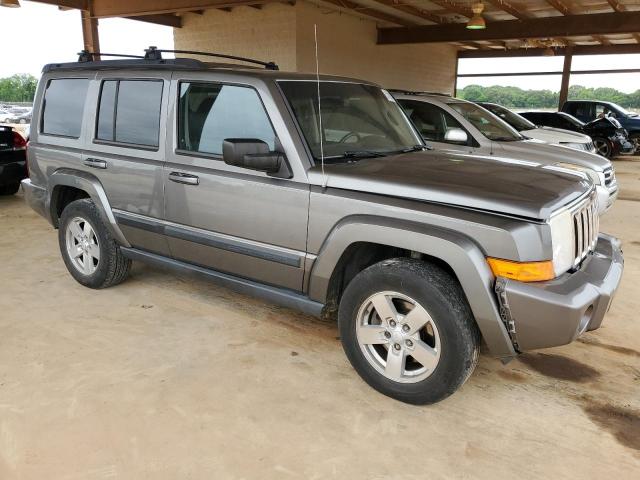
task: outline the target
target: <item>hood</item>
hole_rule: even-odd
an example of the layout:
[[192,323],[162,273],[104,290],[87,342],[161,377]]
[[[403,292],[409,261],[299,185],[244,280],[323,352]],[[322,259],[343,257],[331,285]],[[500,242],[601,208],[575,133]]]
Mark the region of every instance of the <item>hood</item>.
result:
[[549,127],[540,127],[534,129],[522,131],[520,133],[526,136],[549,143],[587,143],[591,142],[591,138],[584,134],[567,130]]
[[602,156],[592,153],[542,142],[538,140],[529,140],[510,142],[492,142],[495,150],[494,153],[503,156],[535,163],[541,165],[553,165],[561,162],[570,163],[589,168],[599,172],[610,166],[610,162]]
[[[447,153],[435,151],[426,151],[359,160],[351,163],[325,164],[326,185],[330,188],[344,189],[464,207],[536,219],[546,219],[557,209],[577,199],[592,188],[592,184],[585,176],[564,171],[557,171],[538,166],[524,165],[519,161],[459,153]],[[312,184],[321,185],[323,181],[321,167],[317,165],[308,172]]]

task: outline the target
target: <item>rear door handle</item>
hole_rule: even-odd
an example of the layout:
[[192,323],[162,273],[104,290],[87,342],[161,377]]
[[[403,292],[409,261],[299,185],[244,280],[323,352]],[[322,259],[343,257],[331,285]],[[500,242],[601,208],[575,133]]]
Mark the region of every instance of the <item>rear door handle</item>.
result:
[[169,180],[178,183],[189,185],[199,185],[199,178],[198,176],[185,173],[181,172],[171,172],[169,175]]
[[94,168],[105,169],[107,168],[107,162],[103,160],[99,160],[94,158],[88,158],[84,160],[84,164],[87,166]]

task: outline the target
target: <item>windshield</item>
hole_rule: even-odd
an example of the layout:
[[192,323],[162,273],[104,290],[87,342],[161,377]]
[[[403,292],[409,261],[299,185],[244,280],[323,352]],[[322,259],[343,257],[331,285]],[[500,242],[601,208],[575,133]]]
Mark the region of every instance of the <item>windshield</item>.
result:
[[314,81],[280,81],[279,84],[291,107],[313,156],[318,161],[321,157],[321,144],[320,139],[322,134],[322,146],[325,159],[340,159],[383,155],[416,149],[423,149],[423,142],[415,132],[402,111],[391,95],[380,88],[368,85],[353,83],[320,81],[321,121],[318,112],[318,84]]
[[455,102],[447,104],[460,114],[475,127],[486,137],[490,140],[495,141],[514,141],[521,140],[524,138],[507,123],[481,107],[475,104],[467,102]]
[[525,118],[511,111],[504,107],[498,105],[484,104],[480,104],[485,108],[502,119],[518,131],[522,131],[535,129],[537,126]]
[[618,112],[625,116],[634,116],[634,114],[633,113],[626,110],[624,108],[617,104],[611,102],[609,105],[617,110],[618,110]]

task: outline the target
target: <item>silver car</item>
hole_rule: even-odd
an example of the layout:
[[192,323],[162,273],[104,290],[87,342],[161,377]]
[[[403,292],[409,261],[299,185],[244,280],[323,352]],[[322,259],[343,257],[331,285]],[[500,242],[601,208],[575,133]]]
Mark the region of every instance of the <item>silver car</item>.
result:
[[590,178],[596,186],[598,197],[599,213],[603,214],[612,206],[618,194],[618,187],[615,173],[610,161],[599,155],[562,146],[551,144],[524,136],[504,121],[484,108],[474,103],[444,95],[413,93],[395,93],[396,98],[428,144],[438,151],[463,152],[475,156],[480,155],[521,161],[527,164],[567,169],[584,173]]

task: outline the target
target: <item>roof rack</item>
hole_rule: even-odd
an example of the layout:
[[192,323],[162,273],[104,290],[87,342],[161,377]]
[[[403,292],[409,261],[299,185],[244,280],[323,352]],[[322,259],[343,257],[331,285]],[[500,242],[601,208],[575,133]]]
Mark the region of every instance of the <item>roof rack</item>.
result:
[[149,60],[162,60],[162,53],[186,54],[191,55],[211,56],[212,57],[222,58],[240,61],[264,66],[267,70],[280,70],[277,64],[273,62],[265,62],[249,58],[223,54],[208,52],[185,50],[175,50],[159,49],[155,46],[151,46],[147,49],[145,49],[145,54],[144,59]]
[[106,57],[111,57],[132,58],[143,59],[146,57],[139,55],[121,54],[117,54],[97,52],[91,52],[87,50],[81,50],[78,54],[78,62],[83,63],[87,62],[94,61],[95,56]]
[[407,95],[431,95],[451,97],[453,95],[446,93],[439,92],[421,91],[415,91],[396,89],[389,89],[388,91],[392,93]]

